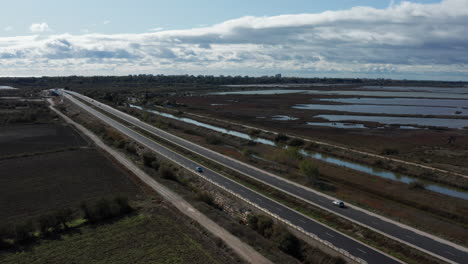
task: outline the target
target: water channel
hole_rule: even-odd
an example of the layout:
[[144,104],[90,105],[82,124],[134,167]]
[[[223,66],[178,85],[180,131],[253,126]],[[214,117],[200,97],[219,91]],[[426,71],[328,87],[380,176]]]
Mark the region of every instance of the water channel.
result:
[[[345,160],[315,152],[300,150],[301,155],[307,156],[329,163],[341,166],[383,178],[390,179],[408,184],[419,180],[413,177],[408,176],[391,172]],[[159,111],[146,109],[136,105],[129,104],[130,107],[149,112],[154,114],[188,123],[216,131],[222,133],[238,137],[244,139],[272,146],[283,147],[277,145],[274,141],[266,139],[251,136],[245,133],[226,129],[208,124],[195,120],[189,118],[181,117]],[[468,192],[466,192],[431,183],[425,182],[425,188],[429,190],[450,196],[468,200]]]

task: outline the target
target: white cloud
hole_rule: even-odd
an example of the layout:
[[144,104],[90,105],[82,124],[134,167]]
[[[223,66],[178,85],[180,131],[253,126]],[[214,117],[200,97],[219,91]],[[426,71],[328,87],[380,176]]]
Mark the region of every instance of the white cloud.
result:
[[106,20],[102,22],[104,23],[102,24],[107,25],[111,23],[111,21],[110,20]]
[[11,26],[6,26],[5,28],[4,26],[4,31],[11,32],[9,31],[13,31],[13,27]]
[[341,11],[331,11],[315,14],[301,14],[266,17],[243,17],[211,26],[182,30],[165,30],[156,27],[155,32],[137,34],[100,34],[35,36],[12,38],[0,38],[0,72],[4,74],[36,71],[39,75],[72,74],[186,73],[219,74],[264,74],[280,72],[298,75],[334,75],[363,77],[439,78],[468,79],[468,0],[446,0],[436,4],[421,4],[406,2],[391,5],[383,10],[369,7],[357,7]]
[[30,31],[36,33],[44,32],[48,31],[52,31],[51,30],[47,23],[43,22],[41,23],[33,23],[30,27]]
[[155,32],[161,31],[165,28],[162,27],[157,27],[155,28],[148,29],[150,30],[148,31]]

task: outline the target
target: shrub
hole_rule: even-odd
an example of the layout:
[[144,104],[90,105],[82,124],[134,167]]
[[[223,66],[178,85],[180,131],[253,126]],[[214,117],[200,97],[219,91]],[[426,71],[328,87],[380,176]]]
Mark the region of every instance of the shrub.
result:
[[301,146],[305,144],[304,140],[298,138],[295,138],[291,139],[288,143],[288,145],[296,147]]
[[214,136],[209,136],[205,138],[205,139],[208,144],[215,145],[219,145],[223,144],[223,140],[221,138]]
[[414,181],[409,184],[409,189],[420,190],[425,190],[425,184],[419,181]]
[[136,146],[135,148],[134,144],[127,144],[126,148],[125,148],[127,152],[132,153],[130,154],[135,154],[137,153]]
[[277,241],[278,247],[280,250],[287,254],[292,256],[297,259],[301,260],[303,259],[300,240],[285,229],[283,228],[282,228],[277,231],[275,231],[275,240]]
[[209,205],[214,207],[218,209],[220,209],[218,205],[214,202],[214,198],[207,192],[199,192],[198,195],[198,199],[204,202]]
[[162,164],[159,168],[158,172],[161,177],[165,179],[172,180],[177,180],[176,176],[172,169],[167,165],[166,164]]
[[382,152],[383,155],[395,155],[399,154],[399,150],[394,148],[385,148]]
[[129,213],[133,211],[133,209],[130,205],[127,197],[118,195],[114,198],[114,202],[119,208],[119,213],[120,215],[124,215]]
[[148,167],[152,167],[152,164],[155,160],[156,162],[156,157],[150,152],[145,152],[144,154],[143,152],[142,158],[144,165]]
[[15,241],[20,244],[21,244],[33,241],[33,236],[34,226],[31,220],[26,222],[15,225]]
[[67,221],[68,222],[70,222],[73,218],[73,210],[70,208],[64,208],[60,209],[55,212],[55,216],[57,220],[63,227],[63,228],[68,229]]
[[283,142],[288,140],[289,138],[289,137],[281,133],[280,133],[278,134],[277,134],[274,140],[276,142]]
[[0,226],[0,250],[4,249],[8,249],[12,247],[12,244],[7,242],[7,240],[13,240],[15,237],[15,230],[13,225],[11,224],[4,224]]
[[306,178],[309,182],[315,182],[319,176],[320,175],[318,167],[311,161],[307,159],[304,159],[299,165],[300,171]]
[[40,216],[38,220],[39,228],[43,236],[47,236],[48,234],[52,232],[57,231],[58,228],[60,223],[54,214],[47,214]]

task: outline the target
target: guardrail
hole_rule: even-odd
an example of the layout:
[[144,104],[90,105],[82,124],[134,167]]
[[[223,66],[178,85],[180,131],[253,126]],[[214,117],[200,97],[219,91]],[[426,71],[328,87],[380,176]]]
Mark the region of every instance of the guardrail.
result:
[[245,202],[258,209],[277,220],[284,223],[290,227],[300,232],[331,249],[359,264],[367,264],[367,261],[352,255],[347,251],[343,249],[339,248],[335,246],[331,243],[325,240],[321,239],[316,235],[312,233],[308,232],[302,228],[293,224],[289,221],[284,219],[273,213],[267,210],[255,203],[230,190],[214,181],[205,176],[201,174],[196,174],[200,177],[221,189],[240,199]]

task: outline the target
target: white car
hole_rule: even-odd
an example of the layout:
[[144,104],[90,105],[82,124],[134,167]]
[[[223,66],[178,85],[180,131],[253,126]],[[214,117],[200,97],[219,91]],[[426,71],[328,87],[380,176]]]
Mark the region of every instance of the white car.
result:
[[336,200],[332,202],[335,206],[337,206],[341,208],[345,208],[345,206],[344,202],[339,200]]

